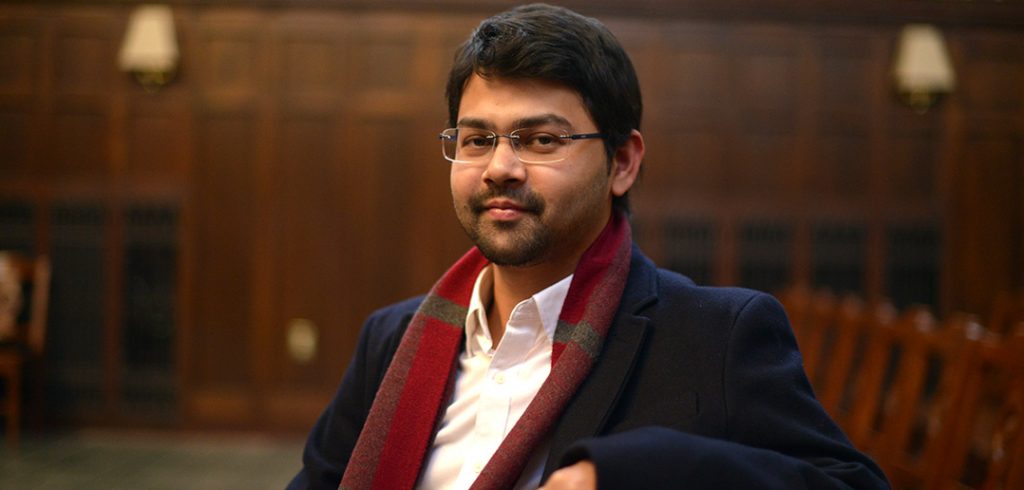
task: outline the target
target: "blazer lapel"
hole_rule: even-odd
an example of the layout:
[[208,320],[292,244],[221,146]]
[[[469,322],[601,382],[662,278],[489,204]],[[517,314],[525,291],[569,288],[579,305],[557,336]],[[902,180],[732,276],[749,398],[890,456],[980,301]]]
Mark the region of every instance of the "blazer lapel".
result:
[[635,313],[656,299],[656,267],[634,247],[630,275],[620,306],[606,340],[600,357],[588,377],[563,413],[552,437],[549,453],[544,472],[544,479],[557,468],[558,460],[566,449],[578,439],[595,436],[601,433],[630,377],[638,355],[644,343],[650,320],[646,317]]

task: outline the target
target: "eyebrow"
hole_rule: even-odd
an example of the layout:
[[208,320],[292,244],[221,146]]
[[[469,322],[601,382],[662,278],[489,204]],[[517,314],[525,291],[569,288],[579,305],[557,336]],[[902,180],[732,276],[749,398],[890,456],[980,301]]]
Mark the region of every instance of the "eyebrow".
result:
[[[552,113],[543,114],[516,119],[512,123],[511,128],[516,129],[554,123],[567,129],[572,129],[571,123],[563,117]],[[459,120],[456,126],[479,129],[485,129],[494,131],[496,128],[494,124],[487,120],[478,118],[467,117]]]

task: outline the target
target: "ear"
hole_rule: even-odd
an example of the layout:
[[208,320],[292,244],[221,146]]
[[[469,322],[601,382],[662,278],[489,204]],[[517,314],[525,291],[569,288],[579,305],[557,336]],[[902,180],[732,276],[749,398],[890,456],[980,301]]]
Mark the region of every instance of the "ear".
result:
[[639,173],[645,151],[645,146],[643,138],[640,132],[634,129],[625,143],[616,150],[612,158],[611,181],[611,190],[613,195],[619,197],[625,194],[635,182]]

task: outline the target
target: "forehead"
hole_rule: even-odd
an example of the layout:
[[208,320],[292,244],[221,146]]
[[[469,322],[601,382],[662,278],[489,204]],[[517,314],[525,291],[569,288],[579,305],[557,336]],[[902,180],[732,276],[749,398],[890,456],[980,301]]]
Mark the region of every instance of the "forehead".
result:
[[587,110],[579,93],[565,85],[544,80],[524,79],[483,78],[474,73],[467,82],[460,101],[458,116],[459,121],[467,120],[482,121],[496,129],[511,130],[517,121],[528,120],[546,115],[553,115],[568,122],[572,129],[597,129]]

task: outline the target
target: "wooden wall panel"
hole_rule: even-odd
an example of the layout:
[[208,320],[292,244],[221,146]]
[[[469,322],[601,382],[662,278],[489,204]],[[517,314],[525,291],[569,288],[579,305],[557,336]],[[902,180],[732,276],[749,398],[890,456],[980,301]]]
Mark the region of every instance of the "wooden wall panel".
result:
[[0,166],[0,171],[9,176],[28,174],[30,158],[29,137],[31,133],[32,115],[32,107],[28,104],[18,103],[0,105],[0,125],[3,129],[0,133],[0,154],[5,155]]
[[650,143],[641,182],[674,182],[679,186],[669,194],[710,195],[727,191],[723,173],[732,113],[734,91],[730,84],[733,64],[721,31],[706,25],[688,23],[668,26],[658,33],[657,42],[642,42],[643,26],[633,26],[632,35],[638,38],[631,47],[637,70],[649,75],[641,78],[646,102],[643,132]]
[[963,103],[973,111],[988,111],[1004,113],[1020,114],[1024,107],[1024,93],[1021,89],[1024,84],[1024,34],[1003,32],[980,34],[972,33],[963,37],[964,69],[959,71],[961,75]]
[[[411,134],[414,126],[411,121],[401,118],[367,116],[359,119],[353,137],[362,149],[363,157],[352,165],[360,167],[360,171],[354,174],[357,178],[347,184],[346,188],[363,187],[370,197],[364,203],[373,203],[368,207],[364,204],[356,229],[366,237],[368,245],[364,250],[362,272],[364,278],[382,278],[362,287],[364,298],[370,301],[388,299],[394,301],[423,292],[410,286],[412,278],[404,272],[416,248],[410,246],[418,239],[409,235],[416,208],[422,204],[412,201],[412,166],[422,161],[415,158],[410,147],[395,143],[395,138]],[[436,208],[435,203],[423,203],[427,208]],[[367,309],[376,309],[368,304]]]
[[[61,400],[83,395],[83,419],[114,421],[164,396],[165,420],[208,426],[274,427],[305,430],[340,379],[366,314],[387,303],[424,292],[469,245],[451,209],[448,163],[441,158],[436,136],[447,118],[443,89],[453,51],[483,16],[486,6],[465,14],[425,4],[412,11],[335,3],[174,3],[183,63],[175,81],[156,94],[145,94],[114,62],[129,9],[122,4],[86,7],[56,3],[0,7],[0,171],[12,178],[0,179],[0,245],[59,253],[54,279],[73,291],[57,319],[83,315],[87,338],[99,340],[97,365],[64,382]],[[894,101],[887,72],[900,19],[877,23],[833,17],[827,24],[756,16],[691,16],[664,1],[655,7],[675,15],[603,17],[629,50],[639,73],[645,97],[646,170],[633,196],[638,241],[655,260],[705,282],[775,288],[794,281],[908,301],[921,299],[981,311],[996,288],[1022,287],[1021,230],[1024,226],[1024,156],[1019,135],[1024,133],[1024,44],[1018,32],[950,22],[948,30],[960,81],[958,90],[933,111],[919,116]],[[149,350],[163,320],[140,320],[148,292],[139,282],[177,280],[174,313],[174,359],[153,366],[122,351],[127,345]],[[319,339],[315,357],[305,363],[288,355],[289,326],[299,319],[312,321]],[[60,270],[103,274],[92,282],[56,277]],[[161,390],[146,391],[146,379],[155,379]]]
[[202,210],[194,219],[194,234],[196,262],[193,289],[194,321],[192,341],[188,346],[193,364],[187,381],[198,387],[246,386],[252,382],[247,363],[253,354],[251,347],[252,249],[254,216],[250,212],[254,204],[251,166],[256,156],[251,142],[256,138],[254,123],[249,117],[209,115],[199,125],[198,159],[195,171],[194,196],[196,209]]
[[77,177],[100,177],[109,175],[110,167],[110,117],[107,106],[98,101],[68,101],[53,117],[52,139],[54,144],[49,147],[39,169],[44,173],[58,178]]
[[286,112],[312,113],[333,115],[341,110],[343,101],[348,98],[351,86],[349,80],[355,75],[351,68],[351,57],[343,28],[338,29],[346,20],[338,15],[326,18],[322,16],[291,16],[281,21],[277,34],[279,41],[279,60],[275,71],[281,91],[281,109]]
[[[347,59],[339,52],[342,36],[328,24],[322,22],[312,23],[315,27],[311,29],[299,19],[295,19],[295,26],[282,27],[279,35],[283,60],[279,73],[281,77],[281,89],[284,94],[320,94],[324,96],[335,96],[342,95],[342,90],[348,87],[345,81],[349,74]],[[308,22],[315,22],[310,19],[302,19]]]
[[[276,238],[278,253],[274,269],[279,272],[274,289],[280,311],[272,326],[275,333],[275,349],[266,361],[279,368],[271,377],[274,386],[325,388],[318,372],[338,373],[341,365],[331,345],[353,350],[356,338],[348,326],[359,321],[352,312],[350,300],[361,288],[353,278],[353,267],[366,258],[353,248],[352,237],[364,234],[351,220],[357,209],[365,213],[365,207],[347,208],[345,195],[356,186],[348,165],[359,164],[358,160],[338,158],[339,151],[347,147],[339,138],[335,124],[329,119],[286,119],[282,128],[279,189],[275,193],[281,221]],[[302,363],[289,359],[287,348],[287,325],[299,319],[310,320],[318,329],[320,348],[312,362]]]
[[729,153],[730,168],[726,178],[731,194],[752,198],[769,198],[773,196],[787,196],[791,184],[786,171],[789,167],[788,162],[792,162],[796,156],[796,141],[791,129],[785,128],[786,123],[782,122],[782,127],[778,129],[748,126],[739,136],[738,141]]
[[893,201],[899,203],[930,203],[937,202],[937,187],[935,182],[940,165],[939,143],[942,136],[938,127],[927,125],[915,125],[908,124],[907,127],[896,128],[890,136],[890,150],[887,165],[883,172],[884,186],[881,190],[887,195],[892,196]]
[[33,92],[32,88],[37,82],[37,70],[33,69],[36,65],[32,61],[40,58],[40,41],[42,37],[38,21],[30,17],[6,17],[0,18],[0,93],[27,95]]
[[190,170],[189,162],[192,157],[189,144],[191,127],[189,117],[188,107],[180,97],[155,98],[147,94],[130,99],[125,130],[126,173],[132,177],[149,180],[159,179],[183,183]]
[[35,61],[43,58],[43,46],[44,33],[41,21],[30,14],[11,13],[0,17],[0,129],[0,155],[5,155],[0,161],[0,171],[9,176],[20,176],[30,173],[33,160],[32,136],[36,126],[40,124],[40,118],[36,111],[39,99],[34,91],[41,85],[39,63]]
[[271,58],[261,48],[260,42],[262,25],[260,16],[254,11],[215,9],[201,14],[196,21],[196,38],[193,51],[203,57],[192,61],[197,92],[201,97],[200,106],[216,111],[251,110],[256,98],[267,85],[262,76],[265,72],[264,62]]
[[798,175],[794,173],[800,155],[796,140],[802,101],[798,96],[803,76],[799,31],[781,28],[754,27],[736,34],[735,63],[732,84],[735,91],[738,124],[735,130],[731,153],[728,158],[731,163],[726,179],[732,192],[741,196],[765,197],[776,195],[786,195],[795,190]]
[[[864,199],[870,188],[870,177],[873,148],[871,134],[872,109],[876,96],[874,75],[880,67],[870,32],[853,30],[817,33],[810,38],[814,69],[809,77],[818,85],[812,105],[817,107],[812,113],[814,121],[811,140],[806,143],[811,147],[801,187],[812,198],[830,197],[856,201]],[[801,87],[806,87],[808,83],[801,83]]]
[[1024,157],[1021,136],[1024,132],[1024,63],[1024,34],[1015,31],[964,33],[953,46],[963,69],[958,71],[961,90],[954,101],[955,119],[962,128],[956,139],[956,158],[947,184],[954,205],[950,223],[960,238],[953,246],[951,257],[951,276],[959,278],[950,294],[953,307],[970,311],[988,311],[995,295],[1000,292],[1024,287],[1024,248],[1020,215],[1014,215],[1024,201]]
[[[1013,211],[1022,198],[1021,165],[1024,165],[1024,141],[1019,133],[1005,132],[993,133],[969,131],[965,144],[964,165],[958,186],[964,197],[975,202],[957,229],[963,235],[960,241],[963,247],[956,266],[966,283],[958,288],[959,307],[969,311],[988,311],[996,292],[1013,290],[1017,276],[1009,265],[1019,265],[1020,249],[1013,249],[1014,244],[1019,245],[1019,232],[1013,218]],[[1017,165],[1008,165],[1002,162],[1017,162]]]
[[875,78],[880,69],[876,52],[874,39],[870,31],[846,31],[817,33],[812,40],[818,69],[814,76],[820,83],[817,101],[824,116],[833,113],[850,113],[863,115],[870,110],[877,87]]
[[109,12],[81,13],[75,12],[63,18],[57,35],[55,59],[55,87],[61,93],[107,94],[118,75],[115,63],[121,25]]
[[870,139],[868,133],[861,128],[847,126],[840,129],[825,123],[818,134],[814,144],[816,149],[807,171],[804,185],[807,195],[825,197],[838,197],[846,199],[862,199],[869,188],[869,161]]

